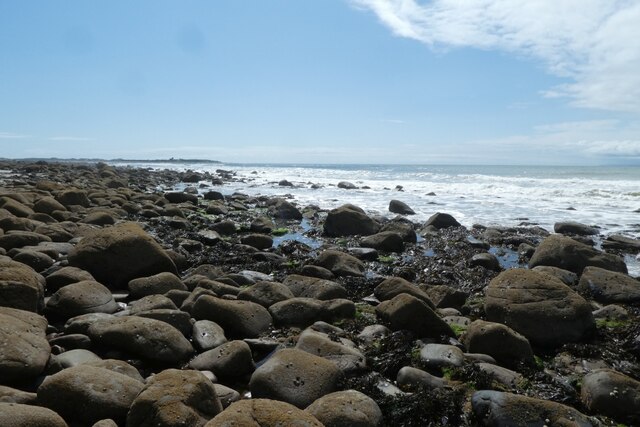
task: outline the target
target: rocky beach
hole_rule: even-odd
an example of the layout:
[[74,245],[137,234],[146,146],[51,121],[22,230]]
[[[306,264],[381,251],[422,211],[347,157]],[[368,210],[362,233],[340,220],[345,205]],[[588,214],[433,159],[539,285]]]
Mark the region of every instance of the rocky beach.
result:
[[402,192],[388,202],[390,215],[377,215],[350,203],[351,182],[335,182],[342,195],[339,207],[302,203],[286,192],[294,184],[281,177],[278,195],[222,194],[221,187],[243,178],[228,168],[207,172],[48,161],[29,162],[0,160],[0,426],[357,426],[640,426],[640,283],[624,262],[640,253],[640,240],[620,234],[601,235],[599,227],[575,221],[556,222],[551,230],[526,221],[517,226],[464,225],[444,210],[418,213],[429,219],[415,221],[414,209],[402,200]]

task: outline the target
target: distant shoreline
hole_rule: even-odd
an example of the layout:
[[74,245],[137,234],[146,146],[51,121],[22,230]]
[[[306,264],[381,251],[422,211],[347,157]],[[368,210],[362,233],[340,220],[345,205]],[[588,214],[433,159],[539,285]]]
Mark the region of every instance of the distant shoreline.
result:
[[0,158],[1,161],[37,162],[39,161],[69,163],[76,163],[80,162],[85,163],[96,163],[100,162],[117,163],[160,163],[203,164],[223,164],[223,162],[217,160],[201,159],[184,159],[180,158],[158,159],[127,159],[117,158],[113,159],[91,158],[58,158],[54,157],[52,158],[18,158],[14,159],[6,158]]

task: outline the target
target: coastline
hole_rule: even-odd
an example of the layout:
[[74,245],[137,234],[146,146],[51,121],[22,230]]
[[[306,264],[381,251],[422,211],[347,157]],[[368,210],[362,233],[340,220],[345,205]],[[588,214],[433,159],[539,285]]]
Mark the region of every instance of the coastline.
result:
[[[224,169],[203,172],[109,166],[103,163],[80,165],[2,161],[0,168],[12,172],[0,175],[4,213],[1,219],[5,268],[29,263],[38,269],[22,273],[25,293],[4,305],[45,315],[42,350],[50,355],[43,363],[3,384],[40,397],[39,382],[84,363],[61,361],[69,350],[91,351],[96,357],[132,360],[142,378],[158,375],[171,367],[203,371],[219,397],[224,386],[233,390],[233,400],[252,396],[298,402],[255,372],[275,358],[271,353],[293,348],[304,353],[308,340],[323,349],[318,357],[337,365],[336,381],[328,386],[331,391],[358,390],[377,405],[383,425],[414,425],[447,417],[454,425],[472,425],[486,407],[473,400],[482,389],[505,394],[489,396],[489,400],[524,395],[547,407],[557,400],[606,422],[613,415],[588,405],[576,384],[603,366],[636,381],[640,372],[640,313],[633,293],[624,301],[604,300],[579,284],[584,265],[571,276],[556,270],[553,285],[591,309],[585,317],[591,326],[569,343],[547,342],[527,332],[525,339],[532,342],[532,355],[504,360],[471,356],[468,328],[474,322],[492,320],[488,290],[507,269],[525,270],[550,232],[534,224],[506,227],[481,224],[464,227],[442,216],[414,222],[411,215],[375,215],[353,208],[338,210],[281,197],[289,186],[274,183],[280,197],[217,191],[235,188],[238,176],[224,164],[214,165]],[[135,345],[104,341],[110,326],[131,317],[153,319],[184,333],[185,349],[174,348],[166,360],[156,360]],[[92,318],[78,335],[68,320],[96,312],[76,301],[60,305],[60,290],[84,280],[54,284],[50,277],[69,265],[90,274],[103,287],[107,319]],[[234,346],[224,350],[243,355],[245,362],[220,366],[201,357],[211,349],[198,342],[190,326],[196,321],[218,322]],[[118,258],[109,248],[82,258],[78,252],[99,234],[130,223],[139,224],[140,252]],[[268,318],[263,324],[242,327],[210,313],[223,310],[233,318],[238,300],[257,305],[253,316]],[[443,345],[461,357],[458,361],[433,363],[429,345]],[[564,232],[591,249],[594,233],[585,223]],[[131,281],[166,273],[173,275],[174,288],[150,280],[142,294]],[[391,303],[400,304],[403,297],[407,307],[418,307],[408,323],[396,323]],[[637,255],[637,239],[608,246],[609,256]],[[414,329],[411,323],[427,313],[435,315],[431,329]],[[72,416],[53,396],[46,405],[67,419]],[[125,409],[112,409],[118,424],[131,415],[134,401]],[[135,257],[144,253],[157,260],[137,270],[135,266],[144,261]],[[607,309],[623,317],[595,317],[591,312]],[[615,260],[593,264],[615,269],[620,266]],[[151,297],[144,309],[135,309],[136,301]],[[636,420],[634,413],[621,415],[615,420]],[[345,200],[336,200],[336,206],[348,203],[352,193],[345,193]],[[90,324],[101,322],[106,332],[99,332]],[[95,242],[119,238],[105,235]],[[88,337],[74,341],[69,334]]]

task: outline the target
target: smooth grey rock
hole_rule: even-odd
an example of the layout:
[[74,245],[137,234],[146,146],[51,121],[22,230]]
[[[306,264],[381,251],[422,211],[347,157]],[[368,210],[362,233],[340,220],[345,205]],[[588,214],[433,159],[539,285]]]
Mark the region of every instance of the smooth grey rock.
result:
[[207,295],[203,295],[198,298],[193,306],[192,314],[195,319],[200,320],[210,320],[219,324],[223,329],[228,337],[248,338],[258,337],[269,329],[273,320],[267,309],[258,304],[248,301],[238,301],[226,300]]
[[326,427],[339,427],[343,426],[358,427],[376,427],[381,425],[383,421],[383,415],[377,403],[367,395],[355,390],[347,390],[331,393],[316,400],[304,410],[314,416]]
[[381,319],[389,324],[392,330],[400,330],[404,329],[409,330],[415,333],[420,337],[427,337],[440,338],[442,335],[450,337],[456,336],[451,329],[425,302],[413,296],[404,293],[396,296],[390,300],[381,302],[376,308],[376,313]]
[[282,427],[286,426],[305,427],[323,427],[323,424],[310,414],[288,403],[276,400],[266,399],[249,399],[235,402],[205,425],[205,427],[231,427],[235,426],[250,427]]
[[193,325],[192,335],[193,341],[197,349],[204,351],[210,350],[227,342],[227,338],[225,337],[224,330],[215,322],[208,320],[198,320]]
[[225,343],[213,349],[204,352],[192,359],[188,366],[193,369],[212,371],[217,377],[222,378],[239,377],[253,372],[255,368],[251,350],[247,343],[237,340]]

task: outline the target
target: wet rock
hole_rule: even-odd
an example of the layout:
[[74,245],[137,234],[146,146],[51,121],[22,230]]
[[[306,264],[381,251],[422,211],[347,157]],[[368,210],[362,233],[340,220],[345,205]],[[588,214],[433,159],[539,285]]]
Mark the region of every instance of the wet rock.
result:
[[505,324],[526,337],[531,343],[545,347],[550,347],[570,342],[581,341],[594,331],[595,324],[589,303],[559,280],[545,274],[523,269],[513,269],[503,272],[492,280],[486,289],[485,310],[487,320]]
[[45,336],[48,321],[43,317],[30,312],[11,308],[0,307],[0,342],[4,343],[0,347],[0,384],[9,384],[13,382],[29,380],[43,372],[49,358],[51,350]]
[[398,234],[392,231],[383,231],[363,238],[360,243],[363,247],[373,248],[385,252],[404,252],[404,243],[402,237]]
[[289,288],[282,283],[262,281],[242,290],[238,295],[238,299],[250,301],[261,305],[266,308],[278,302],[286,300],[295,296]]
[[622,273],[614,272],[597,267],[590,266],[584,269],[579,282],[578,289],[599,302],[607,304],[611,303],[618,304],[631,304],[640,302],[640,281]]
[[326,359],[331,361],[343,372],[350,373],[362,370],[366,368],[366,357],[357,348],[334,341],[326,334],[309,329],[306,329],[300,336],[295,348]]
[[168,363],[177,363],[186,359],[193,351],[191,344],[177,329],[162,321],[134,316],[118,317],[96,321],[89,327],[87,333],[94,343],[105,347],[114,348],[145,359]]
[[113,313],[118,310],[118,306],[108,288],[95,281],[82,281],[64,286],[54,293],[47,302],[46,306],[47,310],[56,315],[67,318],[89,313]]
[[582,402],[589,411],[633,423],[640,422],[640,382],[613,370],[607,369],[601,369],[588,373],[583,379],[581,389],[581,398]]
[[462,343],[466,346],[467,350],[472,353],[481,353],[489,355],[501,364],[505,366],[517,366],[518,363],[522,362],[533,365],[534,357],[530,343],[526,338],[507,326],[499,323],[488,322],[480,320],[476,320],[470,324],[461,339]]
[[167,427],[190,426],[203,426],[211,419],[222,411],[222,406],[213,383],[200,372],[188,370],[167,369],[151,377],[138,396],[134,400],[128,413],[126,422],[127,426],[145,427],[160,426]]
[[551,235],[543,240],[534,253],[529,262],[529,267],[533,268],[540,265],[552,266],[571,271],[579,275],[586,266],[594,266],[617,272],[627,273],[627,268],[623,259],[617,256],[598,251],[592,247],[574,240],[568,237],[557,235]]
[[138,278],[129,281],[128,286],[130,293],[130,298],[136,299],[155,294],[164,294],[171,290],[187,290],[186,286],[175,274],[168,272],[163,272],[151,276]]
[[346,181],[342,181],[337,184],[338,189],[339,188],[346,189],[357,189],[357,188],[353,183]]
[[365,266],[360,260],[350,255],[340,251],[332,250],[324,250],[315,261],[315,265],[317,265],[327,269],[337,276],[355,276],[362,277],[364,274]]
[[272,220],[270,218],[262,216],[255,219],[251,222],[250,226],[250,230],[256,233],[265,233],[270,234],[276,227]]
[[0,258],[0,306],[8,307],[35,312],[39,310],[44,304],[44,278],[27,265],[5,258]]
[[583,236],[598,235],[598,230],[597,228],[580,223],[578,222],[568,221],[566,222],[556,222],[554,225],[554,232],[562,234],[570,234]]
[[335,391],[340,374],[339,369],[331,362],[325,359],[297,349],[284,349],[277,352],[253,373],[249,385],[253,397],[280,400],[294,405],[300,408],[306,407],[318,398]]
[[405,203],[401,201],[397,200],[393,199],[395,200],[391,200],[389,204],[389,208],[388,208],[390,212],[405,215],[414,215],[415,211],[412,209]]
[[405,329],[413,332],[420,337],[429,337],[438,338],[442,335],[454,337],[455,335],[449,326],[432,310],[430,306],[423,301],[413,296],[404,293],[394,297],[390,300],[384,301],[376,307],[376,314],[385,322],[389,324],[391,329],[395,331]]
[[260,250],[264,250],[273,247],[273,239],[271,236],[264,234],[259,234],[255,233],[251,234],[241,237],[241,244],[248,245]]
[[420,358],[422,362],[424,362],[427,367],[434,368],[458,367],[463,365],[464,359],[464,354],[459,348],[452,345],[436,344],[425,344],[420,350]]
[[337,392],[331,393],[318,399],[308,406],[305,410],[317,418],[325,427],[341,427],[345,426],[356,427],[376,427],[382,425],[383,419],[382,413],[377,403],[367,395],[355,390],[346,390]]
[[437,377],[423,370],[407,366],[405,366],[399,370],[396,381],[398,385],[404,389],[410,390],[421,387],[425,387],[428,389],[433,389],[445,387],[453,385],[451,382],[443,378]]
[[306,327],[317,321],[325,321],[330,322],[344,318],[353,318],[355,314],[355,307],[354,303],[346,299],[320,300],[309,298],[296,297],[276,303],[269,307],[269,311],[277,325],[286,326]]
[[272,322],[272,318],[267,309],[258,304],[248,301],[238,301],[226,300],[207,295],[203,295],[197,299],[193,307],[192,314],[195,319],[200,320],[210,320],[219,324],[224,330],[226,335],[232,337],[257,337],[268,330]]
[[425,292],[405,279],[398,277],[389,277],[380,283],[374,290],[374,294],[379,301],[384,301],[389,300],[403,293],[410,295],[419,299],[428,305],[432,309],[436,308],[433,303]]
[[276,400],[264,399],[251,399],[235,402],[205,425],[205,427],[231,427],[235,426],[250,427],[278,427],[285,426],[308,427],[323,427],[323,424],[310,414],[290,404]]
[[385,224],[380,230],[382,232],[392,231],[400,235],[404,242],[413,243],[417,243],[417,235],[415,231],[415,225],[409,220],[403,217],[396,217],[390,221]]
[[[69,264],[89,271],[97,281],[113,288],[120,289],[125,288],[131,280],[140,277],[145,277],[162,272],[177,274],[176,266],[164,250],[138,225],[134,223],[123,223],[104,229],[98,230],[84,237],[69,256]],[[137,262],[130,262],[133,258]]]
[[52,427],[67,427],[67,424],[62,417],[55,412],[47,408],[25,404],[4,402],[0,402],[0,425],[4,426],[21,427],[37,427],[41,426]]
[[[58,413],[70,423],[81,423],[85,425],[89,425],[102,419],[111,418],[123,424],[128,410],[135,397],[143,388],[144,384],[129,377],[106,369],[83,365],[69,368],[47,377],[37,390],[38,400],[42,405],[51,409]],[[77,404],[82,401],[82,405]]]
[[277,199],[274,204],[269,207],[269,212],[273,217],[277,219],[290,220],[298,220],[302,219],[302,214],[296,206],[285,200],[281,199]]
[[312,298],[317,299],[324,300],[340,298],[346,298],[347,294],[346,289],[342,286],[335,282],[321,278],[297,275],[289,275],[283,280],[283,285],[287,286],[296,297]]
[[349,254],[363,261],[375,261],[379,259],[379,254],[377,250],[373,248],[367,247],[348,247],[347,250]]
[[197,195],[191,194],[184,192],[168,192],[164,194],[164,198],[168,200],[171,203],[177,203],[175,204],[184,203],[190,203],[196,205],[198,204],[198,199]]
[[495,255],[490,253],[486,252],[484,253],[476,254],[471,258],[470,263],[471,266],[479,266],[489,270],[498,271],[501,269],[499,262]]
[[441,213],[437,213],[432,215],[425,223],[423,227],[426,228],[431,226],[437,229],[442,229],[452,227],[458,227],[462,225],[453,217],[449,214],[445,213]]
[[252,373],[255,369],[255,365],[252,357],[252,353],[247,343],[238,340],[225,343],[213,349],[204,352],[194,358],[189,364],[190,368],[202,371],[207,370],[213,372],[218,378],[229,378],[241,376]]
[[335,237],[357,235],[363,235],[365,236],[375,234],[380,229],[380,225],[366,214],[362,209],[354,205],[347,204],[329,211],[324,224],[324,230],[327,235]]
[[524,427],[536,425],[551,425],[581,427],[592,427],[593,425],[587,417],[573,408],[554,402],[496,391],[482,390],[474,393],[471,400],[473,412],[481,425],[494,427],[503,426]]
[[204,199],[207,200],[224,200],[224,196],[221,192],[211,190],[204,193]]
[[606,250],[612,249],[615,250],[620,250],[633,253],[636,253],[640,251],[640,239],[635,239],[620,235],[611,235],[606,238],[602,243],[602,248]]

